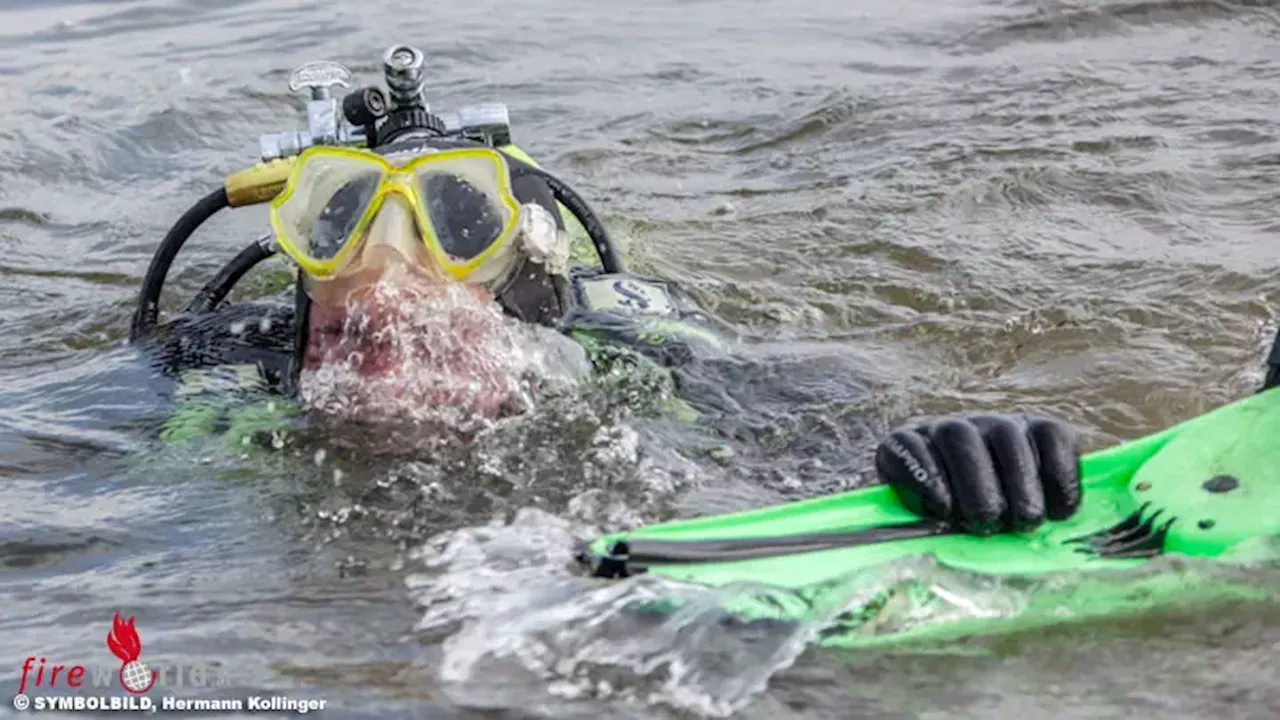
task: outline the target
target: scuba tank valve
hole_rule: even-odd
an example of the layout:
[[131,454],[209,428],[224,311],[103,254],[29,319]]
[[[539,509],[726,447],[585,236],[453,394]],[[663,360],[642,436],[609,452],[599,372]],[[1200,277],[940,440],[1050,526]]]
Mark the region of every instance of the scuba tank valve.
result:
[[363,130],[343,121],[339,108],[339,101],[332,96],[332,87],[350,88],[352,73],[344,66],[334,62],[318,61],[305,64],[294,70],[290,77],[289,87],[292,92],[308,91],[310,96],[306,106],[307,128],[306,132],[290,131],[263,134],[260,138],[261,160],[266,161],[293,156],[314,145],[351,145],[365,142]]

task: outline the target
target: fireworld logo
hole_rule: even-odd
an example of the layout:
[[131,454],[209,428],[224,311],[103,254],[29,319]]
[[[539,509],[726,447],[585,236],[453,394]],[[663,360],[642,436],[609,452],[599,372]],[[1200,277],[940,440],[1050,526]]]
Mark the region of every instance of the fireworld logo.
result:
[[26,658],[22,667],[19,694],[25,694],[29,688],[65,688],[80,689],[87,684],[95,688],[108,687],[116,682],[127,692],[134,695],[143,695],[152,689],[158,681],[167,686],[209,687],[215,684],[225,686],[230,682],[221,669],[213,665],[163,667],[159,670],[149,668],[141,661],[142,643],[135,626],[135,617],[123,620],[117,612],[113,618],[111,631],[106,635],[106,646],[119,661],[119,668],[113,673],[108,668],[49,663],[45,657],[30,656]]

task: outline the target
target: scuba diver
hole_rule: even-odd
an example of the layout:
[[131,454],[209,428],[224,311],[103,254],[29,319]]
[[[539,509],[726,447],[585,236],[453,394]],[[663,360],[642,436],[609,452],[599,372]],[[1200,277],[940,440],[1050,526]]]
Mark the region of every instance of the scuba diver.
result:
[[[377,420],[413,404],[494,418],[510,412],[526,381],[516,360],[531,336],[512,330],[512,325],[549,330],[557,337],[629,347],[659,366],[674,367],[725,349],[723,330],[670,283],[626,272],[601,220],[575,191],[512,145],[504,106],[466,108],[455,119],[433,113],[424,98],[423,53],[409,46],[394,46],[383,57],[388,93],[374,86],[357,89],[340,101],[330,95],[332,86],[349,87],[350,71],[333,63],[310,63],[293,72],[291,89],[310,91],[308,132],[264,136],[262,164],[234,176],[184,215],[161,244],[144,279],[130,341],[155,346],[170,374],[218,366],[250,367],[271,389],[297,396],[303,406],[355,420]],[[914,513],[953,521],[971,533],[1019,531],[1072,514],[1080,503],[1078,449],[1068,426],[1045,418],[977,416],[949,418],[892,432],[877,449],[876,468]],[[251,244],[217,274],[179,314],[159,325],[160,292],[173,259],[200,223],[223,208],[270,202],[271,234]],[[225,303],[232,286],[257,263],[282,252],[297,270],[293,307],[259,302]],[[599,265],[577,262],[563,212],[573,217],[589,239]]]

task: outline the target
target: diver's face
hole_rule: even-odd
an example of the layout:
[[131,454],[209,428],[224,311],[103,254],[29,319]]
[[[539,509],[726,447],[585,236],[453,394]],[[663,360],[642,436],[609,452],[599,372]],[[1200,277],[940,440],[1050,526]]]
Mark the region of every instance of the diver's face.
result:
[[356,353],[355,360],[360,375],[385,375],[390,369],[393,323],[418,299],[441,299],[461,292],[481,304],[492,302],[490,295],[481,286],[452,282],[429,254],[422,251],[415,221],[403,198],[393,195],[385,202],[364,238],[361,252],[352,269],[341,277],[328,282],[323,292],[316,292],[311,303],[303,366],[308,370],[316,370],[326,361]]
[[396,416],[444,405],[472,415],[494,416],[515,389],[514,373],[508,372],[515,335],[498,305],[482,286],[454,281],[445,274],[423,247],[413,214],[403,198],[389,196],[371,224],[352,269],[312,295],[300,390],[303,401],[312,405],[341,407],[348,414],[370,416],[397,404]]

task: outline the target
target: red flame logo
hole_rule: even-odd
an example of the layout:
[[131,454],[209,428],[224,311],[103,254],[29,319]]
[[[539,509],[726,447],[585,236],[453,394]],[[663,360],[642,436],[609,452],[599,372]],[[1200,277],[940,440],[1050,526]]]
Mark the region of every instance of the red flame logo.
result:
[[124,664],[138,659],[141,651],[141,642],[134,626],[135,618],[131,617],[126,621],[121,620],[119,613],[116,613],[113,619],[113,627],[106,639],[109,648]]
[[[157,671],[151,671],[149,683],[145,681],[145,667],[138,661],[136,669],[129,667],[131,663],[137,662],[141,652],[141,640],[134,626],[135,618],[131,617],[124,622],[117,612],[113,618],[112,630],[106,638],[107,647],[123,662],[120,672],[121,685],[130,693],[139,694],[147,692],[155,683],[158,676]],[[131,669],[135,671],[126,676]],[[142,677],[134,677],[135,673]]]

